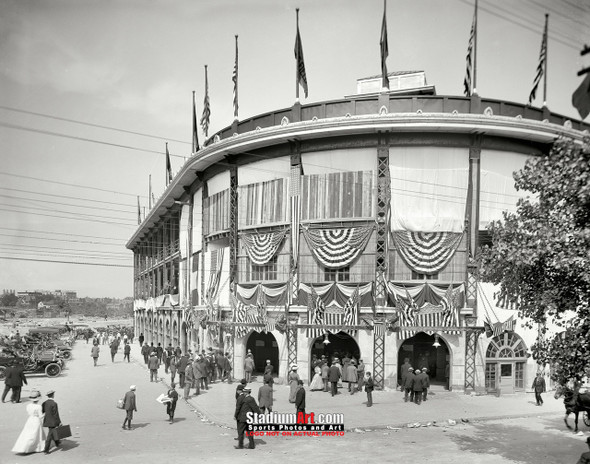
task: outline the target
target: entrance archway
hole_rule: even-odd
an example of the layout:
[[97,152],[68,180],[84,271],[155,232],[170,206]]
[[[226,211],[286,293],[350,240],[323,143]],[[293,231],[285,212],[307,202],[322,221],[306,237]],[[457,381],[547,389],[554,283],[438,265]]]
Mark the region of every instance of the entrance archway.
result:
[[512,393],[515,391],[523,391],[526,385],[525,378],[525,367],[527,358],[526,353],[526,346],[522,338],[513,332],[506,332],[492,338],[486,351],[485,387],[487,392],[495,392],[500,389],[503,393]]
[[327,335],[323,335],[315,339],[310,348],[310,379],[313,379],[313,362],[314,356],[319,360],[323,354],[326,356],[330,365],[334,357],[338,357],[342,364],[342,359],[346,356],[356,359],[358,361],[361,357],[360,349],[357,343],[353,337],[342,331],[335,334],[329,332]]
[[279,363],[279,352],[277,340],[272,333],[260,333],[256,331],[252,331],[248,338],[246,345],[246,352],[251,349],[255,364],[255,372],[262,374],[266,364],[266,360],[269,359],[274,368],[274,374],[278,374],[280,368]]
[[439,335],[438,340],[441,346],[437,347],[433,346],[435,339],[435,335],[429,335],[423,332],[420,332],[414,336],[405,340],[400,347],[398,354],[398,384],[401,380],[401,367],[404,362],[405,358],[408,358],[411,366],[415,369],[428,368],[431,385],[446,385],[446,380],[445,373],[447,364],[451,365],[451,358],[449,349],[445,341]]

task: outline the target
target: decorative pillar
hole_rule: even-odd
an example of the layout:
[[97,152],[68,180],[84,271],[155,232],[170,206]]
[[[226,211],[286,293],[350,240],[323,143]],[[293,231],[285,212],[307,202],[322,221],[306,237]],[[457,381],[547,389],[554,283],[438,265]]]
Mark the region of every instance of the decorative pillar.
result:
[[473,308],[473,315],[477,316],[477,298],[476,261],[479,243],[479,214],[480,192],[480,170],[481,148],[481,135],[474,135],[469,148],[469,168],[468,191],[466,210],[466,222],[468,242],[467,244],[468,256],[468,263],[466,271],[466,290],[467,306]]
[[287,373],[289,370],[290,366],[297,363],[297,330],[296,326],[288,325],[286,333],[287,337],[288,355],[288,360]]
[[373,368],[373,376],[375,385],[382,390],[384,388],[385,352],[385,332],[384,328],[381,330],[373,330],[374,337]]
[[471,393],[475,388],[476,355],[477,343],[481,330],[472,326],[476,324],[476,317],[466,317],[465,322],[469,327],[465,333],[465,377],[464,390],[466,394]]
[[391,197],[389,163],[389,149],[386,136],[380,134],[379,141],[379,145],[377,149],[377,203],[376,226],[375,280],[375,304],[378,306],[386,306],[387,294],[384,280],[387,276],[388,246],[387,248],[388,228],[388,215]]
[[231,286],[235,283],[237,275],[237,259],[238,237],[238,171],[236,165],[230,167],[230,180],[229,203],[229,226],[230,230],[229,235],[229,281]]
[[206,200],[208,197],[208,189],[207,182],[203,181],[202,186],[202,236],[201,259],[200,285],[201,289],[200,294],[200,304],[204,306],[205,302],[204,298],[205,296],[205,257],[206,243],[205,238],[208,233],[209,229],[209,221],[208,208],[206,208]]
[[299,233],[301,196],[300,181],[302,171],[300,147],[300,143],[297,141],[290,144],[291,149],[290,160],[291,167],[290,174],[290,187],[291,239],[291,257],[290,262],[291,290],[291,295],[290,302],[298,302],[299,278],[298,265],[299,243]]

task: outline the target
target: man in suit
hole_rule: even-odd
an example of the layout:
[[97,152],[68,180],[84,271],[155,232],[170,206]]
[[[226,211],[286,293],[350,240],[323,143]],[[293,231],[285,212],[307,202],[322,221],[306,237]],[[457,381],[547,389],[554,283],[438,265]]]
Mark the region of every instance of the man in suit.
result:
[[[150,357],[148,361],[148,367],[150,371],[150,381],[152,382],[156,382],[158,381],[157,372],[158,374],[159,363],[158,358],[155,351],[153,351],[150,356]],[[181,380],[183,380],[184,372],[181,375]]]
[[298,380],[298,385],[296,393],[295,404],[298,422],[302,414],[303,421],[305,422],[306,393],[303,384],[303,380]]
[[540,394],[546,391],[546,384],[541,372],[538,372],[536,377],[533,382],[532,387],[535,393],[536,403],[537,406],[543,406],[543,400]]
[[413,383],[413,390],[414,400],[415,404],[420,405],[422,400],[422,394],[423,390],[424,380],[421,374],[421,370],[416,368],[415,373],[415,377]]
[[263,414],[268,408],[268,412],[272,412],[273,404],[273,391],[269,382],[266,378],[264,381],[264,385],[259,388],[258,395],[258,400],[259,406]]
[[150,351],[150,349],[147,343],[147,342],[142,346],[141,351],[141,353],[143,356],[145,364],[147,365],[148,363]]
[[235,446],[236,449],[244,449],[244,434],[245,432],[249,440],[249,449],[254,449],[255,447],[254,438],[251,432],[247,432],[247,413],[250,412],[259,414],[260,410],[254,399],[250,395],[252,389],[247,387],[243,389],[243,394],[238,399],[236,403],[236,409],[234,417],[236,419],[238,427],[238,446]]
[[372,393],[374,389],[374,382],[370,372],[366,372],[365,390],[367,394],[367,407],[371,407],[373,403],[372,400]]
[[265,380],[269,380],[269,385],[272,387],[274,383],[273,375],[274,367],[269,359],[266,360],[266,366],[265,364],[263,379]]
[[405,392],[404,401],[407,402],[409,398],[412,403],[414,400],[413,384],[415,379],[414,371],[412,367],[409,367],[404,382],[403,387]]
[[401,369],[401,378],[400,391],[404,392],[405,390],[405,382],[408,372],[408,371],[411,367],[410,363],[409,362],[409,358],[405,358],[404,360],[404,364],[402,364]]
[[12,403],[20,403],[21,391],[23,384],[28,384],[24,372],[24,367],[22,362],[15,362],[13,365],[8,367],[5,372],[5,388],[2,397],[2,403],[4,403],[5,398],[9,390],[12,389],[11,400]]
[[338,382],[341,376],[341,372],[336,362],[329,367],[328,373],[328,379],[331,384],[331,393],[333,397],[338,394],[337,388],[338,386]]
[[[125,429],[131,430],[131,421],[133,418],[133,411],[137,412],[136,403],[136,398],[135,394],[136,386],[131,384],[129,392],[128,390],[125,395],[123,400],[124,404],[124,409],[126,412],[126,416],[122,428]],[[128,427],[125,425],[128,424]]]
[[61,442],[60,441],[55,434],[55,428],[61,425],[61,420],[59,416],[58,407],[57,403],[53,400],[55,391],[51,390],[46,393],[48,398],[42,405],[42,412],[44,413],[43,424],[44,427],[48,427],[48,431],[44,449],[44,454],[49,454],[49,451],[52,441],[55,441],[55,445],[59,446]]

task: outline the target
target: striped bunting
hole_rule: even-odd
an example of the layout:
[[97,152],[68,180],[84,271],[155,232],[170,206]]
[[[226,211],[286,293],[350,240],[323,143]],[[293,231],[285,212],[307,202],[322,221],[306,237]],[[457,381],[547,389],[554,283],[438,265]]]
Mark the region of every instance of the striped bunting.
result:
[[273,232],[265,234],[242,234],[242,241],[246,249],[246,251],[252,263],[259,266],[267,264],[275,255],[286,234],[285,230],[277,232]]
[[513,332],[515,327],[516,321],[512,315],[511,317],[504,322],[491,323],[491,322],[488,316],[484,324],[486,330],[486,334],[489,338],[498,336],[505,332]]
[[344,267],[353,262],[363,251],[372,233],[373,227],[362,227],[358,228],[315,229],[303,229],[304,236],[314,256],[319,263],[325,267],[331,269],[336,269]]
[[381,322],[374,321],[373,325],[374,335],[376,337],[383,337],[385,334],[385,322],[383,321],[379,321]]
[[454,254],[460,242],[463,235],[462,233],[442,232],[413,232],[400,230],[393,232],[392,236],[400,254],[409,267],[416,272],[427,274],[433,274],[443,269],[448,263]]

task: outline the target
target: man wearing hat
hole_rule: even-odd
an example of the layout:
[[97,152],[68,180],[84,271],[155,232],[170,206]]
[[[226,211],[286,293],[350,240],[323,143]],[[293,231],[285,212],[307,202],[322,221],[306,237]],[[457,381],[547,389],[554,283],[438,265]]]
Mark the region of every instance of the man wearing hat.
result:
[[414,401],[413,385],[415,378],[414,369],[410,366],[406,375],[403,386],[405,392],[404,401],[407,402],[410,396],[410,401]]
[[[122,428],[125,429],[131,430],[131,421],[133,418],[133,411],[137,412],[136,403],[136,398],[135,394],[136,386],[131,384],[129,391],[125,394],[123,402],[124,402],[124,409],[126,412],[126,417],[123,424]],[[128,427],[125,425],[128,424]]]
[[421,374],[421,369],[415,369],[415,375],[413,383],[413,392],[414,400],[415,404],[420,405],[422,400],[423,388],[423,378]]
[[148,361],[148,367],[150,371],[150,382],[157,382],[158,378],[157,373],[158,373],[159,363],[157,355],[155,351],[151,351],[150,357]]
[[[584,453],[583,452],[579,459],[577,463],[578,464],[590,464],[590,451],[588,451]],[[590,437],[588,437],[586,441],[586,443],[590,450]]]
[[2,403],[3,403],[8,392],[12,389],[11,398],[11,403],[20,403],[21,391],[23,384],[27,385],[27,381],[24,372],[24,367],[22,362],[15,362],[12,366],[8,366],[5,371],[5,388],[2,397]]
[[298,387],[297,387],[295,403],[298,421],[301,413],[303,416],[303,420],[305,420],[306,394],[303,382],[302,380],[298,380]]
[[430,383],[428,371],[428,367],[427,369],[426,367],[422,369],[422,373],[420,374],[422,379],[423,389],[423,395],[422,399],[423,401],[427,401],[428,389],[430,387]]
[[372,393],[374,389],[374,382],[370,372],[366,373],[365,389],[367,396],[367,407],[371,407],[373,403],[372,398]]
[[330,367],[328,371],[328,379],[331,385],[331,392],[332,396],[338,395],[338,382],[341,376],[341,372],[337,363],[337,358],[335,361]]
[[356,389],[356,385],[358,381],[356,362],[354,359],[351,359],[348,364],[345,368],[346,370],[348,386],[348,390],[351,395],[355,393]]
[[269,380],[268,381],[271,389],[274,383],[273,375],[274,367],[271,363],[270,359],[266,359],[266,364],[264,370],[263,381]]
[[55,428],[61,425],[61,421],[58,410],[58,406],[54,399],[54,390],[51,390],[46,393],[48,398],[42,405],[42,413],[44,414],[43,425],[44,427],[48,427],[48,432],[45,444],[44,451],[45,454],[49,454],[49,451],[52,441],[55,441],[55,445],[59,446],[61,442],[55,435]]
[[400,391],[404,392],[405,390],[405,382],[407,375],[408,371],[411,367],[409,360],[410,359],[406,357],[405,359],[404,357],[404,362],[401,366],[400,371],[401,369],[401,376]]
[[238,446],[234,447],[237,449],[244,449],[244,434],[245,432],[249,440],[249,449],[255,449],[255,444],[253,434],[247,431],[247,415],[249,411],[260,415],[260,410],[253,397],[250,394],[252,389],[246,386],[243,390],[243,394],[237,401],[234,417],[237,422],[238,430]]

